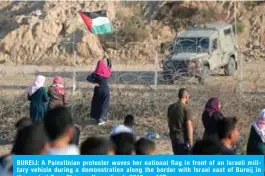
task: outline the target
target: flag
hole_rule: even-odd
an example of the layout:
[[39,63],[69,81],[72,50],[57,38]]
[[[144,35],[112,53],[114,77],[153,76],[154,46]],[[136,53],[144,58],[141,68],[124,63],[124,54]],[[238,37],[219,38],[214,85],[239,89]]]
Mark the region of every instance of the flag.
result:
[[107,16],[106,10],[100,10],[102,11],[90,12],[82,12],[80,11],[79,13],[81,17],[86,25],[88,29],[88,30],[94,34],[105,34],[112,33],[113,31],[113,27],[109,20]]

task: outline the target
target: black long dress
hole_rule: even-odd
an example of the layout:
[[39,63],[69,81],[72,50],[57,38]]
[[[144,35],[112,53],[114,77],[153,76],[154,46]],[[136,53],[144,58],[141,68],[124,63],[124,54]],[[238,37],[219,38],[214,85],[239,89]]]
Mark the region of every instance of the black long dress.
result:
[[204,133],[203,138],[207,138],[210,137],[214,139],[218,140],[217,128],[217,124],[219,120],[223,119],[223,115],[222,114],[218,112],[214,112],[211,117],[207,111],[203,111],[205,112],[202,115],[202,119],[203,125],[205,129]]
[[100,76],[94,73],[91,75],[94,82],[98,84],[94,89],[94,94],[92,99],[91,108],[91,118],[95,119],[98,122],[107,120],[108,116],[109,109],[110,105],[109,106],[110,98],[110,91],[107,78],[100,77]]

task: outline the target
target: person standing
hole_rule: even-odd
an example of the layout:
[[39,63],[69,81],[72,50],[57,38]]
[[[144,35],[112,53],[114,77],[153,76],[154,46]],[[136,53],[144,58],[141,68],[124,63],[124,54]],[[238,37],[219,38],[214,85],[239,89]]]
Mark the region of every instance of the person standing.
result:
[[45,79],[45,77],[41,75],[38,75],[33,83],[28,89],[28,99],[30,102],[30,117],[34,123],[35,122],[38,121],[43,120],[47,107],[46,109],[46,104],[48,101],[48,96],[46,91],[44,87]]
[[214,139],[218,140],[217,128],[217,124],[219,120],[223,119],[223,115],[221,112],[221,104],[218,98],[210,98],[207,103],[205,107],[205,109],[202,115],[202,119],[203,125],[205,129],[204,133],[203,138],[207,138],[210,137]]
[[92,83],[95,84],[93,98],[92,97],[91,110],[91,119],[92,117],[96,121],[98,125],[103,125],[107,119],[110,105],[109,106],[110,98],[110,91],[108,83],[108,79],[111,75],[111,64],[110,59],[107,59],[107,63],[104,59],[98,61],[96,69],[92,74],[88,76],[87,80]]
[[168,108],[168,121],[169,133],[171,141],[173,152],[176,155],[183,155],[188,154],[193,144],[193,130],[192,117],[192,113],[190,108],[188,105],[189,98],[190,96],[188,92],[185,88],[181,88],[179,91],[178,95],[179,101],[176,103],[171,104]]
[[[50,98],[48,106],[48,111],[52,110],[59,107],[66,107],[68,104],[68,97],[64,87],[64,81],[62,77],[58,76],[56,76],[53,81],[53,82],[52,86],[50,86],[48,91],[48,95]],[[74,127],[74,133],[72,138],[70,142],[70,144],[74,144],[78,145],[79,141],[80,131],[79,127],[76,124]]]
[[65,89],[64,88],[64,81],[62,77],[58,76],[56,76],[53,81],[53,82],[52,86],[50,86],[48,91],[48,95],[50,98],[48,106],[48,110],[51,110],[58,107],[66,106],[68,103],[68,101]]
[[265,109],[263,109],[259,114],[258,118],[253,122],[250,132],[247,147],[247,154],[250,155],[265,155]]

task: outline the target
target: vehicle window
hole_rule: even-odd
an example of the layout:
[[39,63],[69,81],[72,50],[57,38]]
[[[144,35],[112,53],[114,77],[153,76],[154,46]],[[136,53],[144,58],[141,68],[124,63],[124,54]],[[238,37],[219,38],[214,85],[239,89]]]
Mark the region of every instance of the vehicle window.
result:
[[231,29],[229,28],[230,29],[225,29],[224,31],[224,35],[230,35],[231,33]]
[[207,52],[209,48],[209,38],[179,38],[176,42],[174,46],[174,53],[185,52],[190,52],[194,53],[203,52]]
[[198,46],[200,46],[203,51],[207,50],[209,47],[209,39],[207,38],[201,38],[198,42]]

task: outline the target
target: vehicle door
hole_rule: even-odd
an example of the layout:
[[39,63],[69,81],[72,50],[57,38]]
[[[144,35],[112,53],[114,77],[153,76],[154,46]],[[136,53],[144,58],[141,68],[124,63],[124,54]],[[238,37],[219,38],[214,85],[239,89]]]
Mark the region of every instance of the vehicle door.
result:
[[220,47],[218,39],[218,37],[214,37],[211,39],[210,52],[210,58],[209,62],[210,62],[211,69],[215,69],[220,67],[221,65],[222,67],[222,59]]

